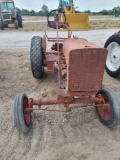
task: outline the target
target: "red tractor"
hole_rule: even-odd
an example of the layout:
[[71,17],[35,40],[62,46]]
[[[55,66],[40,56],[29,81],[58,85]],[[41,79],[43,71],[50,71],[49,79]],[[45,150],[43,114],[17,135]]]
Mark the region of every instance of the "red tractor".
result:
[[[71,30],[66,22],[59,22],[59,14],[63,14],[64,20],[66,19],[64,13],[60,10],[52,10],[48,16],[48,26],[56,29],[57,36],[54,38],[48,37],[45,29],[45,34],[42,39],[42,37],[36,36],[32,38],[30,55],[31,61],[31,67],[32,73],[35,78],[43,78],[44,74],[44,67],[48,68],[47,69],[47,73],[54,73],[55,64],[57,64],[58,72],[58,94],[57,99],[53,100],[44,100],[40,99],[36,100],[32,98],[28,98],[26,94],[22,93],[16,95],[14,103],[14,118],[15,126],[19,132],[25,133],[30,131],[31,125],[31,115],[33,111],[41,110],[44,111],[65,112],[69,112],[73,109],[83,107],[91,106],[95,106],[98,117],[101,122],[106,126],[110,128],[114,127],[119,124],[120,118],[120,104],[119,97],[110,89],[103,88],[102,82],[107,55],[107,49],[103,48],[99,46],[86,41],[86,40],[75,37],[72,38]],[[60,28],[66,28],[68,31],[68,37],[59,38],[58,33]],[[54,42],[54,45],[51,46],[51,51],[50,52],[46,50],[46,42]],[[49,18],[55,14],[54,21],[50,21]],[[59,104],[63,106],[61,109],[58,106]]]

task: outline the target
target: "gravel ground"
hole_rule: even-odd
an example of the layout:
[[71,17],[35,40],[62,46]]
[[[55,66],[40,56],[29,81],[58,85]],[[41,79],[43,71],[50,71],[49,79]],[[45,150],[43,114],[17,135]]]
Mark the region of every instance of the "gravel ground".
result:
[[[44,32],[0,32],[0,51],[8,52],[22,52],[20,51],[26,52],[24,51],[29,52],[31,39],[34,36],[41,36],[41,38],[44,34]],[[104,46],[106,39],[114,33],[118,31],[120,29],[103,29],[101,30],[80,31],[73,31],[73,35],[77,36],[81,38],[84,38],[91,42],[98,44],[102,46]],[[56,35],[55,33],[51,31],[50,33],[49,31],[47,32],[49,37],[55,37]],[[59,37],[66,36],[67,38],[67,34],[63,31],[59,33]]]
[[[34,79],[31,74],[30,65],[30,60],[29,56],[30,44],[31,38],[36,35],[43,36],[44,32],[0,32],[0,123],[0,160],[67,160],[120,160],[120,126],[117,127],[111,130],[103,126],[99,121],[96,115],[94,108],[77,109],[67,114],[63,113],[36,112],[32,114],[32,123],[33,123],[31,131],[27,134],[19,134],[14,126],[13,117],[13,100],[15,95],[20,92],[25,92],[30,97],[46,99],[47,98],[51,99],[56,97],[56,91],[58,86],[57,79],[57,70],[54,75],[45,75],[44,79],[39,81]],[[83,38],[87,39],[89,41],[103,46],[107,38],[111,35],[120,29],[110,29],[106,30],[101,30],[79,31],[74,31],[73,35]],[[105,73],[103,83],[105,86],[114,89],[116,93],[120,96],[120,80],[112,78]],[[48,32],[49,36],[55,36],[55,32]],[[60,32],[59,36],[66,36],[64,32]],[[51,47],[48,43],[48,49]]]

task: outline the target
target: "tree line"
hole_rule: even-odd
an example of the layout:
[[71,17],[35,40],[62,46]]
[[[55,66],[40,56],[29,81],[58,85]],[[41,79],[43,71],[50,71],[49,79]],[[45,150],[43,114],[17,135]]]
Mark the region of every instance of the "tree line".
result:
[[[41,10],[37,12],[33,10],[21,9],[17,8],[18,11],[21,12],[22,15],[39,16],[47,16],[50,11],[48,7],[49,6],[43,5],[41,8]],[[113,15],[117,17],[120,15],[120,6],[116,6],[118,7],[115,7],[111,10],[105,10],[105,9],[101,11],[97,12],[93,12],[89,10],[84,10],[86,11],[81,12],[78,10],[75,11],[78,13],[88,13],[90,15]]]
[[16,7],[17,10],[23,15],[37,16],[47,16],[49,12],[49,10],[47,6],[45,5],[44,4],[41,8],[41,10],[37,12],[33,10],[24,9],[20,9]]
[[119,17],[120,13],[120,6],[116,6],[118,7],[115,7],[111,10],[105,10],[105,9],[101,11],[97,12],[92,12],[89,10],[83,12],[90,14],[88,15],[113,15],[117,17]]

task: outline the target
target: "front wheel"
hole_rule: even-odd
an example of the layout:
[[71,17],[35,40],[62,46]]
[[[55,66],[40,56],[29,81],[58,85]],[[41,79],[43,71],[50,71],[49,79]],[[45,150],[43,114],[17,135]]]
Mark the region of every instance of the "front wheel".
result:
[[4,30],[4,25],[2,20],[0,20],[0,29],[3,30]]
[[19,28],[18,24],[18,20],[16,20],[14,21],[15,29],[18,29]]
[[8,28],[10,26],[8,24],[4,24],[4,28]]
[[108,49],[108,54],[106,64],[106,70],[109,75],[113,77],[120,77],[120,34],[116,34],[112,35],[111,37],[109,37],[104,46],[104,47]]
[[26,133],[30,131],[31,127],[31,113],[26,113],[25,111],[28,107],[28,98],[25,94],[21,93],[19,94],[17,94],[14,100],[14,123],[17,130],[21,133]]
[[[112,128],[118,125],[120,121],[120,101],[118,95],[115,94],[115,92],[109,89],[103,89],[99,91],[96,96],[97,98],[100,95],[102,98],[103,102],[99,103],[96,103],[96,111],[99,119],[101,123],[110,128]],[[103,104],[109,104],[109,106],[103,106]]]

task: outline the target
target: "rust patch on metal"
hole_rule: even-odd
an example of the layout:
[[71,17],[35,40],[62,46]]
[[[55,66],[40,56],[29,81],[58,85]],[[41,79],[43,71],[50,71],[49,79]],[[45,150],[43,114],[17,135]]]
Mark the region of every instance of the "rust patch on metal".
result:
[[46,51],[46,36],[44,35],[42,39],[42,47],[44,54]]
[[97,45],[90,43],[86,41],[83,41],[79,39],[69,39],[65,41],[63,48],[63,52],[65,56],[67,65],[67,87],[68,91],[81,91],[79,92],[88,91],[96,91],[102,88],[102,82],[104,71],[107,55],[107,50]]

